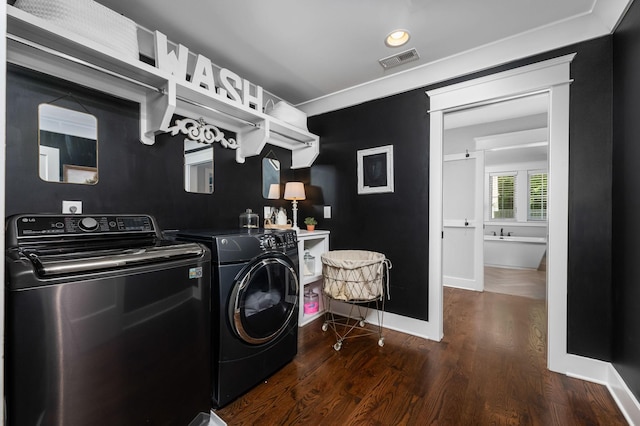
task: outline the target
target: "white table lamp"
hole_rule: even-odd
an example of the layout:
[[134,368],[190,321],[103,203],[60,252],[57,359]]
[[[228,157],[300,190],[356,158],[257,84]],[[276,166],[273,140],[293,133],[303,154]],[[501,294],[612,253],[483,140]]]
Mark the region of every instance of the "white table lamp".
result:
[[305,193],[304,186],[302,182],[287,182],[285,186],[284,197],[285,200],[292,200],[293,222],[293,229],[298,230],[297,221],[297,200],[303,200],[306,198]]

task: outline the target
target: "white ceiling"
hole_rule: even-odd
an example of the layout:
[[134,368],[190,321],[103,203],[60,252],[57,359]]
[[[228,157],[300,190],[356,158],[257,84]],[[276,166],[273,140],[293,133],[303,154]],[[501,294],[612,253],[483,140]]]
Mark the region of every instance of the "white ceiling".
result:
[[[550,40],[540,48],[569,43],[611,32],[631,0],[332,0],[312,1],[290,0],[134,0],[96,0],[106,6],[123,14],[150,30],[159,30],[171,40],[205,56],[220,67],[227,68],[276,95],[295,104],[303,103],[416,68],[437,64],[445,58],[454,58],[504,44],[507,51],[510,42],[518,41],[519,51],[509,53],[510,57],[529,54],[527,38],[540,39],[547,33]],[[378,60],[410,48],[417,48],[420,59],[386,71],[378,64]],[[395,28],[405,28],[411,32],[411,40],[403,48],[388,48],[383,42],[385,36]]]

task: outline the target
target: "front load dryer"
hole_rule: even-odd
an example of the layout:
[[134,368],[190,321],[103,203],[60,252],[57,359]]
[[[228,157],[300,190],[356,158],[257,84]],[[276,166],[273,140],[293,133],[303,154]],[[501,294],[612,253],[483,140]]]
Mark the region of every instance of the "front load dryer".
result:
[[298,312],[299,306],[298,255],[296,231],[260,230],[216,231],[211,230],[179,231],[175,233],[175,239],[198,242],[206,245],[212,250],[212,328],[212,403],[214,408],[220,408],[237,398],[270,376],[292,360],[297,353]]

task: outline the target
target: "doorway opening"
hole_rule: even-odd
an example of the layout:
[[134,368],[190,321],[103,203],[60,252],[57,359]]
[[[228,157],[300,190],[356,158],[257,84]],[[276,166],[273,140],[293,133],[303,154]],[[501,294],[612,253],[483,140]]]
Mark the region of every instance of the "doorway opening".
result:
[[548,161],[548,93],[545,92],[446,113],[444,118],[443,153],[443,285],[468,290],[493,292],[528,297],[541,300],[546,299],[546,265]]
[[430,157],[429,278],[429,332],[439,340],[443,337],[442,305],[444,220],[443,213],[443,175],[445,114],[537,94],[546,94],[549,117],[549,175],[554,184],[548,188],[548,216],[547,271],[548,280],[547,293],[548,326],[547,367],[553,371],[564,372],[569,370],[570,359],[566,349],[567,326],[567,291],[568,171],[569,107],[570,63],[575,54],[562,57],[427,92],[430,99]]

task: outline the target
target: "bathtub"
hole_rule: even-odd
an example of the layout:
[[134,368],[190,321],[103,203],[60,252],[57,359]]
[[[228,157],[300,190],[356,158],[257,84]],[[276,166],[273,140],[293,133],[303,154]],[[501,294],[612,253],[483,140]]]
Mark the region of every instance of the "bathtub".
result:
[[537,269],[541,261],[546,250],[547,241],[545,237],[505,236],[504,237],[489,235],[484,235],[484,265],[491,266],[513,268],[518,268]]

